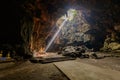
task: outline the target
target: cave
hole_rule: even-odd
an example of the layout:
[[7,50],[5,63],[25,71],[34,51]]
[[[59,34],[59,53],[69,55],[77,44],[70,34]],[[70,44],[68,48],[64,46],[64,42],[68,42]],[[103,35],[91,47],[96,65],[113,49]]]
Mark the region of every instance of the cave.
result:
[[14,0],[5,0],[0,2],[2,3],[1,8],[1,20],[2,21],[0,29],[0,62],[4,62],[8,60],[5,59],[11,59],[16,62],[26,61],[29,60],[33,59],[33,57],[38,57],[45,56],[52,53],[53,56],[54,53],[58,55],[68,56],[72,58],[72,59],[81,58],[87,58],[91,57],[97,59],[107,57],[115,57],[119,58],[120,56],[120,14],[120,5],[119,0],[65,0]]
[[[0,40],[1,49],[3,48],[11,50],[13,52],[15,52],[21,56],[24,55],[30,55],[34,53],[35,52],[39,52],[42,48],[44,51],[50,41],[55,34],[62,23],[62,21],[65,20],[61,18],[65,17],[69,18],[63,26],[56,38],[54,39],[52,43],[49,47],[48,51],[58,51],[61,47],[69,45],[81,45],[81,43],[88,47],[89,49],[93,49],[95,51],[99,51],[103,48],[103,51],[111,50],[119,50],[119,43],[120,39],[119,30],[120,32],[119,25],[119,5],[117,1],[102,1],[96,2],[95,0],[91,1],[76,1],[78,0],[68,1],[66,0],[62,2],[60,1],[54,1],[52,2],[51,0],[47,1],[48,2],[42,0],[30,1],[18,1],[16,0],[8,1],[7,0],[2,3],[8,5],[5,8],[2,12],[4,16],[1,20],[8,24],[2,24],[0,25],[4,25],[0,30],[1,42]],[[110,38],[111,40],[107,42],[105,42],[105,40]],[[118,46],[113,48],[113,46],[116,46],[116,45]]]

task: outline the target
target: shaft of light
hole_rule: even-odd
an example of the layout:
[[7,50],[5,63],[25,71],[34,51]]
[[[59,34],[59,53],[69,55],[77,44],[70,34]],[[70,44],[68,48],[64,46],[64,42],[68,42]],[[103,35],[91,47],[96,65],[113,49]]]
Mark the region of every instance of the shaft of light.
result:
[[47,46],[45,50],[45,53],[47,51],[57,36],[61,30],[61,29],[64,25],[68,18],[65,18],[65,19],[62,24],[61,24],[59,28],[50,41]]

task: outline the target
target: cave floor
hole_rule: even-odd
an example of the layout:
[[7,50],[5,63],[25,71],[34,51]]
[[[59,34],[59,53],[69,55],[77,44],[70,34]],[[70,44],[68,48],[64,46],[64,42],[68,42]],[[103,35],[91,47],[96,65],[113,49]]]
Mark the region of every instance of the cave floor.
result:
[[[0,80],[70,80],[61,72],[63,71],[61,71],[53,64],[58,63],[60,62],[50,63],[44,64],[36,63],[32,63],[29,61],[25,61],[27,62],[12,63],[14,62],[4,63],[0,63]],[[76,60],[71,60],[79,63],[82,63],[88,65],[87,67],[89,67],[89,65],[91,65],[95,67],[99,67],[101,69],[113,70],[119,72],[120,72],[120,57],[105,57],[107,58],[99,59],[81,59],[77,58]],[[110,80],[106,78],[107,79],[101,79],[104,80]],[[112,76],[112,74],[114,75],[116,74],[111,73]],[[64,62],[63,60],[62,62]],[[73,68],[74,70],[74,67]]]
[[71,80],[120,80],[120,76],[119,78],[120,75],[120,72],[115,70],[107,69],[98,67],[98,66],[87,64],[82,62],[74,61],[63,61],[65,62],[60,62],[54,63],[57,67],[59,69]]

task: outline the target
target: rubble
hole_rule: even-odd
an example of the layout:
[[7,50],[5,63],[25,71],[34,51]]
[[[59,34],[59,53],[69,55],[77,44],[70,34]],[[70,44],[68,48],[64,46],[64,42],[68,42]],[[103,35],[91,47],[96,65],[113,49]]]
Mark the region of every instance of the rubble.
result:
[[93,49],[88,49],[87,47],[83,46],[67,46],[63,48],[62,48],[60,52],[58,52],[58,54],[62,54],[64,56],[76,57],[81,58],[98,58],[95,52],[93,52]]

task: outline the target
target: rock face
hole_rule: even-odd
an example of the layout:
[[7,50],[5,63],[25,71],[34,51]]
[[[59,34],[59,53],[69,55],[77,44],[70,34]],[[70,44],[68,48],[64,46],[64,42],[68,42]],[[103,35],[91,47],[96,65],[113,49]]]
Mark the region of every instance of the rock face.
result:
[[[64,27],[63,25],[61,32],[61,36],[60,37],[62,41],[66,40],[68,41],[64,44],[72,44],[74,42],[86,42],[90,40],[90,37],[84,33],[87,32],[89,29],[90,31],[90,26],[84,18],[82,14],[82,11],[81,13],[78,9],[78,11],[73,9],[69,9],[71,10],[68,10],[68,14],[67,13],[68,17],[68,21],[67,21],[65,25],[64,23]],[[68,15],[69,13],[71,15]],[[77,45],[79,45],[78,43]],[[72,17],[74,18],[71,18]]]
[[[30,51],[38,50],[39,51],[41,47],[45,48],[50,39],[58,28],[58,23],[56,24],[57,21],[59,21],[59,18],[64,15],[68,13],[66,12],[71,9],[71,8],[76,10],[77,11],[73,11],[74,17],[70,17],[69,21],[63,26],[66,26],[62,28],[61,33],[55,41],[54,44],[59,44],[63,46],[67,44],[76,45],[80,45],[82,40],[83,43],[89,48],[94,48],[94,50],[98,50],[102,47],[105,42],[103,41],[106,39],[106,35],[111,35],[112,39],[112,41],[119,44],[120,38],[120,34],[119,36],[120,31],[119,29],[120,21],[119,16],[120,11],[119,0],[104,0],[106,1],[100,0],[92,0],[88,1],[82,0],[47,0],[49,1],[41,0],[19,0],[21,1],[15,0],[10,1],[8,0],[4,0],[4,5],[5,3],[7,7],[4,10],[6,11],[1,11],[3,17],[1,17],[2,21],[6,23],[1,27],[0,32],[0,45],[6,44],[10,45],[16,50],[17,54],[31,54]],[[21,51],[23,52],[19,52],[19,50]],[[112,45],[109,46],[113,46],[113,43]],[[56,26],[55,28],[53,27]]]
[[[58,42],[62,44],[60,45],[74,45],[78,46],[76,45],[80,46],[81,44],[81,43],[85,45],[89,48],[93,48],[97,50],[102,44],[102,39],[101,41],[98,39],[102,38],[101,36],[103,35],[99,34],[101,32],[98,27],[97,25],[94,29],[93,25],[92,27],[88,21],[86,21],[86,20],[83,13],[84,11],[85,10],[81,10],[69,9],[66,15],[68,15],[67,17],[68,19],[66,23],[64,25],[61,30],[61,32],[59,36],[60,42]],[[58,18],[57,25],[59,25],[58,28],[63,21],[64,21],[61,17],[59,20]],[[98,42],[99,40],[99,44],[96,44],[96,42]],[[88,11],[87,9],[86,11]]]
[[[104,42],[104,45],[103,48],[101,48],[101,50],[106,51],[107,50],[107,51],[115,51],[115,50],[120,50],[120,37],[119,37],[119,26],[118,29],[115,29],[115,31],[111,31],[108,35],[106,35],[106,38]],[[117,27],[116,27],[117,28]]]

